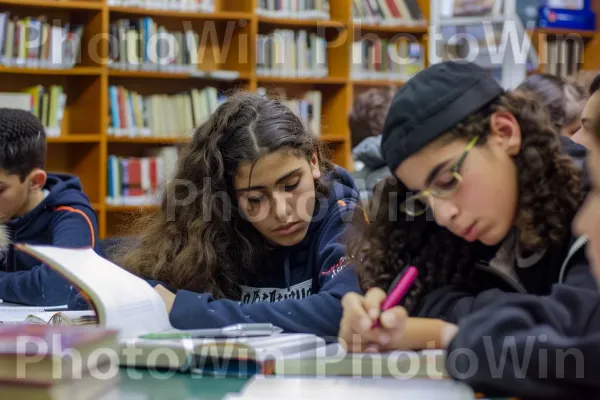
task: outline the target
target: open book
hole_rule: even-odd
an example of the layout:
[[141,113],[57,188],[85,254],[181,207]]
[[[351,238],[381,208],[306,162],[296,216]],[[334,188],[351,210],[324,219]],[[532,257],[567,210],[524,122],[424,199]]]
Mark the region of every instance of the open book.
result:
[[200,372],[229,373],[238,363],[240,368],[246,368],[263,372],[268,371],[271,359],[307,351],[326,345],[323,339],[311,334],[286,334],[282,333],[256,337],[234,337],[221,339],[213,337],[166,339],[144,338],[149,334],[180,333],[170,323],[165,304],[157,292],[144,280],[100,256],[92,248],[70,249],[41,245],[16,244],[15,248],[36,258],[58,272],[73,284],[87,300],[96,315],[98,325],[118,330],[121,347],[119,356],[122,365],[185,369],[196,369]]

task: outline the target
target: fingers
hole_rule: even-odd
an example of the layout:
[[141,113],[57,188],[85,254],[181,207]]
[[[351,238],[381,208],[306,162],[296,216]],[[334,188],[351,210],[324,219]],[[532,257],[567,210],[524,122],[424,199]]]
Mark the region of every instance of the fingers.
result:
[[406,309],[402,307],[394,307],[382,313],[380,318],[381,326],[386,330],[404,330],[404,327],[408,318],[408,315]]
[[371,288],[366,294],[364,300],[365,307],[369,316],[373,322],[377,320],[380,314],[381,306],[386,297],[386,293],[380,288]]

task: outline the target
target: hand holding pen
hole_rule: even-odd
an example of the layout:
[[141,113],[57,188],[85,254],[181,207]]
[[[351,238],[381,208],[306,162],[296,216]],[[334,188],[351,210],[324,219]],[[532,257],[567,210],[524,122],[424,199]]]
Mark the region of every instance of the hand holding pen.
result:
[[398,306],[409,290],[418,275],[418,271],[413,265],[402,270],[390,286],[387,293],[379,288],[372,288],[363,296],[354,293],[344,296],[343,301],[344,314],[341,322],[339,338],[341,343],[350,351],[359,352],[377,351],[397,348],[404,335],[404,331],[408,316],[405,308]]

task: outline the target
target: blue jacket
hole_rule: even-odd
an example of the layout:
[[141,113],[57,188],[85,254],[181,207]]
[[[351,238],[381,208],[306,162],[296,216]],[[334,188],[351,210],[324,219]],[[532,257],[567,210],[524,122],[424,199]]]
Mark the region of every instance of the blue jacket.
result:
[[[12,243],[24,243],[65,247],[93,247],[97,252],[97,217],[82,189],[79,178],[65,174],[49,174],[44,188],[48,193],[44,200],[26,215],[10,220],[6,224]],[[2,261],[0,269],[0,299],[9,302],[42,306],[67,304],[71,286],[65,279],[53,270],[36,259],[22,252],[16,251],[10,246]]]
[[339,168],[328,177],[331,184],[328,199],[317,204],[307,235],[300,244],[290,247],[280,247],[269,252],[269,258],[253,277],[247,277],[240,299],[230,300],[215,300],[210,293],[196,293],[184,290],[178,290],[170,316],[171,323],[176,329],[191,329],[221,327],[230,324],[256,322],[272,323],[288,332],[314,333],[320,336],[333,338],[337,336],[342,312],[341,299],[346,292],[359,291],[358,281],[355,271],[346,261],[346,248],[343,242],[346,224],[350,219],[358,200],[358,192],[350,175],[344,170]]

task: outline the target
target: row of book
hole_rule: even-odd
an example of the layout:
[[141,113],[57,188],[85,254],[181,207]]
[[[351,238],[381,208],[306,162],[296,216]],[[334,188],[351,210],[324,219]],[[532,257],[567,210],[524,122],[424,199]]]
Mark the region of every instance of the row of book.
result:
[[355,23],[362,23],[405,26],[422,25],[426,25],[426,21],[423,15],[417,0],[352,0],[352,15]]
[[143,17],[135,20],[123,19],[113,21],[109,27],[110,38],[109,45],[109,52],[110,56],[109,67],[116,69],[139,70],[166,70],[176,72],[186,72],[193,74],[197,70],[199,38],[199,34],[191,29],[186,29],[182,31],[169,31],[163,26],[157,24],[151,17]]
[[302,98],[289,97],[284,88],[279,88],[274,91],[270,91],[261,87],[256,91],[260,94],[277,98],[297,115],[303,122],[303,123],[315,136],[321,136],[322,94],[319,90],[312,90],[305,92]]
[[352,79],[382,79],[406,81],[425,68],[425,50],[422,45],[418,42],[411,41],[406,38],[402,38],[392,41],[386,39],[366,40],[353,41],[352,54],[351,75]]
[[73,25],[69,22],[62,24],[57,20],[50,20],[47,16],[27,17],[22,17],[6,12],[0,12],[0,64],[7,66],[16,66],[34,68],[72,68],[80,59],[83,25]]
[[260,76],[310,77],[324,77],[328,75],[327,49],[327,43],[324,37],[316,33],[303,30],[275,29],[271,34],[257,34],[256,53],[256,74]]
[[580,69],[583,56],[584,45],[582,41],[559,39],[546,41],[545,52],[542,48],[540,52],[540,64],[544,73],[566,77],[576,74]]
[[174,146],[166,146],[158,148],[148,148],[146,157],[125,157],[114,155],[109,155],[107,165],[108,170],[107,183],[107,204],[114,205],[148,205],[157,204],[159,200],[159,195],[167,182],[171,179],[177,166],[178,154],[178,148]]
[[21,92],[6,92],[0,93],[0,107],[13,108],[29,111],[37,117],[45,128],[46,136],[51,137],[56,137],[60,135],[67,97],[62,86],[54,85],[47,87],[41,85],[37,85],[26,89]]
[[330,15],[329,0],[259,0],[256,11],[257,15],[278,18],[306,19],[323,20],[330,20]]
[[122,86],[110,85],[109,90],[109,135],[118,136],[141,137],[166,137],[189,136],[193,130],[207,119],[226,98],[213,87],[207,87],[201,90],[193,89],[182,93],[170,94],[159,94],[144,96],[134,91],[129,90]]
[[148,9],[156,9],[189,12],[214,12],[214,0],[108,0],[108,5],[111,6],[136,7]]

